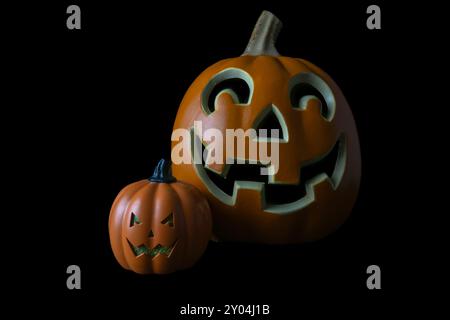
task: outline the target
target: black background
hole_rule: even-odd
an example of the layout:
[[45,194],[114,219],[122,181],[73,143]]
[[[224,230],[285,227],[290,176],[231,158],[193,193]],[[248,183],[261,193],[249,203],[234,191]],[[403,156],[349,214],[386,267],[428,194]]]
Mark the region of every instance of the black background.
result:
[[[407,86],[401,84],[407,65],[406,46],[415,35],[412,27],[404,22],[407,8],[376,1],[382,11],[382,30],[366,29],[366,7],[373,2],[336,3],[332,1],[256,1],[246,1],[165,3],[62,1],[54,4],[43,4],[23,11],[22,19],[12,24],[23,32],[21,37],[11,37],[13,46],[20,47],[18,71],[10,81],[29,86],[29,90],[15,94],[19,113],[27,111],[19,129],[25,129],[24,144],[15,144],[23,153],[18,162],[25,165],[26,183],[32,183],[32,198],[19,196],[19,201],[34,201],[33,229],[33,262],[22,263],[26,270],[39,269],[35,287],[48,295],[50,303],[66,306],[74,312],[97,306],[106,298],[107,303],[98,309],[117,312],[141,312],[149,318],[176,318],[181,305],[191,304],[220,307],[224,304],[270,304],[273,318],[299,318],[308,310],[315,314],[356,312],[356,306],[363,306],[367,311],[358,314],[363,317],[396,304],[396,297],[403,294],[407,250],[404,241],[405,218],[409,213],[399,195],[399,187],[388,183],[393,176],[402,177],[408,164],[399,156],[410,147],[399,135],[399,94]],[[363,171],[359,197],[351,216],[337,232],[318,242],[303,245],[273,246],[232,243],[210,243],[206,253],[194,268],[165,276],[142,276],[123,270],[115,260],[109,245],[108,224],[109,209],[117,193],[127,184],[149,176],[158,160],[170,156],[170,136],[178,105],[189,85],[205,68],[219,60],[240,55],[244,49],[258,16],[263,9],[273,11],[284,23],[277,45],[278,51],[283,55],[307,59],[325,70],[339,85],[352,108],[360,136]],[[66,267],[72,264],[80,265],[82,272],[82,291],[66,289]],[[81,6],[82,30],[67,30],[65,10],[70,3]],[[382,272],[382,290],[368,290],[366,268],[372,264],[380,265]],[[23,30],[23,19],[32,27]]]

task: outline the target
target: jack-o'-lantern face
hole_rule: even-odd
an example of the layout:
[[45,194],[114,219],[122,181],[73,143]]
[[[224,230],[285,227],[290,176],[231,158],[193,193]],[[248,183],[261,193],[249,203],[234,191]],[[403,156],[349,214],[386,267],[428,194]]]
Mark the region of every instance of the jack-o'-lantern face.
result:
[[[169,258],[173,250],[176,245],[178,240],[176,236],[177,233],[175,229],[174,217],[172,212],[158,224],[158,221],[151,221],[153,225],[151,229],[148,229],[148,226],[142,224],[142,222],[134,212],[130,212],[130,223],[127,237],[127,241],[134,256],[138,257],[144,255],[153,258],[160,254]],[[131,237],[135,242],[129,241]],[[155,237],[154,229],[158,236]]]
[[[176,175],[196,186],[207,196],[212,210],[214,224],[213,232],[219,239],[268,243],[296,243],[321,238],[339,226],[349,214],[356,199],[360,178],[360,153],[357,132],[351,111],[340,89],[327,74],[311,63],[301,59],[279,56],[274,46],[275,38],[281,26],[279,19],[265,11],[258,22],[247,49],[241,57],[221,61],[208,68],[194,82],[185,95],[178,112],[174,128],[192,129],[194,121],[201,121],[203,129],[216,128],[226,136],[226,129],[279,129],[279,138],[256,137],[259,146],[270,143],[279,145],[279,165],[277,173],[267,176],[260,175],[260,164],[195,164],[177,164],[173,169]],[[195,135],[191,129],[192,140],[199,138],[204,146],[210,142]],[[249,162],[260,163],[260,159],[249,156],[245,159]]]

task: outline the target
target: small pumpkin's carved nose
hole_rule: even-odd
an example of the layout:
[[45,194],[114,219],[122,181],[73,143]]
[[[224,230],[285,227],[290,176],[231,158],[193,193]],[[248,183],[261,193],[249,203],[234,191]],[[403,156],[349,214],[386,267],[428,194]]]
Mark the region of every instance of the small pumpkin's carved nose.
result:
[[[258,140],[265,141],[277,141],[288,142],[288,132],[286,124],[283,117],[281,113],[275,105],[271,104],[263,110],[256,120],[254,126]],[[278,131],[278,136],[274,135]]]

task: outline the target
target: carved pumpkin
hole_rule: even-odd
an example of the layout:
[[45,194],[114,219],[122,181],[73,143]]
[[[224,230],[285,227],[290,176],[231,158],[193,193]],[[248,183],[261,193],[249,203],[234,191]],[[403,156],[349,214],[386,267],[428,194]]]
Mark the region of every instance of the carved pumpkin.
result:
[[212,224],[210,211],[207,201],[196,188],[188,184],[178,181],[172,176],[169,162],[161,160],[156,168],[152,177],[129,185],[122,190],[114,201],[110,214],[109,223],[110,240],[114,255],[122,267],[141,274],[155,273],[163,274],[190,267],[198,260],[205,250],[211,235]]
[[[272,176],[261,176],[255,165],[229,164],[200,164],[174,164],[173,169],[177,176],[199,188],[207,197],[212,210],[214,226],[213,233],[218,239],[266,243],[299,243],[318,239],[330,233],[343,223],[350,213],[356,199],[360,181],[360,150],[357,132],[353,116],[345,98],[338,86],[326,73],[311,63],[302,59],[280,56],[274,45],[282,23],[271,13],[264,11],[257,22],[249,43],[242,56],[220,61],[208,68],[195,80],[186,93],[179,108],[173,129],[183,128],[191,130],[191,140],[200,139],[204,146],[209,143],[196,135],[192,129],[194,121],[201,121],[203,129],[216,128],[226,135],[225,129],[280,129],[279,139],[268,140],[279,145],[279,170]],[[258,144],[268,143],[267,139],[259,139]],[[173,147],[179,142],[173,141]]]

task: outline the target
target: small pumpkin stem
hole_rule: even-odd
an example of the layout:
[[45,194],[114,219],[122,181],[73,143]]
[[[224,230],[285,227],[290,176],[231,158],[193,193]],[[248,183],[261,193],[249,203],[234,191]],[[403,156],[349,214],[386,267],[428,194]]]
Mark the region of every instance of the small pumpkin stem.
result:
[[247,46],[242,56],[251,55],[249,56],[263,55],[276,56],[280,56],[280,55],[275,47],[275,43],[277,39],[279,33],[282,27],[282,23],[275,15],[268,11],[263,11],[258,20],[253,30],[251,37]]
[[172,174],[171,166],[171,162],[164,159],[161,159],[158,163],[154,170],[153,175],[148,180],[152,182],[169,183],[177,181],[175,177]]

